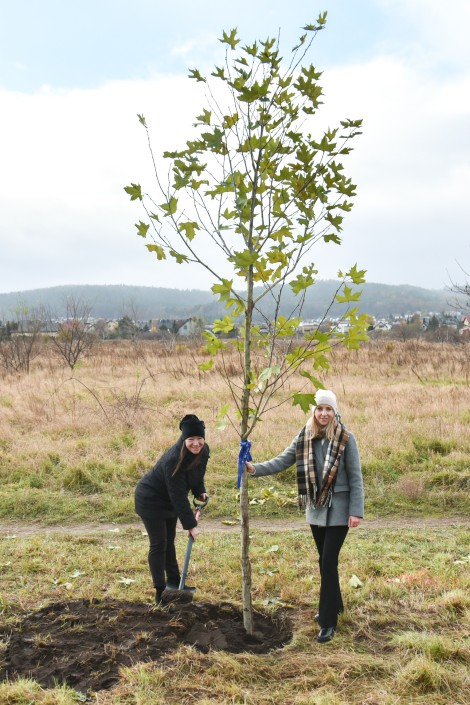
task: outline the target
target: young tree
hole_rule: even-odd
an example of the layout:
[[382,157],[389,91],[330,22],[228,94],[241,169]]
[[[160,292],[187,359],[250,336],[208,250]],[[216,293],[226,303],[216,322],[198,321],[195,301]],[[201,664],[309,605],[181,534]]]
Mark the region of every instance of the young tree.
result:
[[[207,108],[196,118],[197,138],[188,141],[182,150],[163,153],[170,160],[169,179],[163,180],[153,152],[145,116],[137,116],[146,131],[159,194],[154,198],[134,182],[125,188],[131,199],[141,202],[147,217],[136,224],[138,235],[147,239],[146,247],[161,261],[171,256],[179,263],[198,263],[214,277],[213,292],[226,305],[227,315],[214,322],[213,333],[205,333],[209,353],[223,355],[230,344],[216,335],[230,332],[241,318],[241,337],[238,343],[243,377],[238,381],[225,374],[235,413],[226,404],[220,411],[221,425],[231,421],[241,437],[240,469],[249,451],[249,438],[257,422],[274,405],[278,405],[287,380],[302,366],[311,366],[300,373],[316,387],[322,386],[314,373],[328,366],[327,356],[333,344],[340,342],[353,349],[366,337],[367,318],[349,305],[361,296],[350,285],[362,283],[364,273],[354,266],[346,273],[340,272],[335,301],[346,305],[343,317],[349,324],[348,330],[323,332],[320,327],[301,338],[298,334],[302,307],[307,291],[314,283],[317,270],[311,258],[312,247],[320,241],[340,244],[343,215],[351,209],[356,186],[344,174],[341,158],[349,154],[351,141],[359,132],[361,120],[348,120],[316,137],[310,133],[313,117],[321,102],[320,70],[303,62],[315,36],[325,25],[326,13],[319,16],[316,24],[308,24],[286,63],[280,55],[279,40],[271,39],[242,46],[234,28],[219,40],[226,46],[225,63],[206,78],[193,68],[189,76],[206,88]],[[247,476],[240,471],[241,545],[244,626],[252,634],[251,569],[249,558],[249,526]],[[287,316],[281,312],[282,296],[287,286],[296,294],[296,304]],[[313,393],[296,393],[293,400],[306,411],[314,397]],[[220,254],[215,266],[208,254],[209,246]],[[222,263],[231,265],[233,278],[224,277]],[[200,368],[208,370],[215,364],[213,358]],[[284,391],[284,400],[292,397]]]

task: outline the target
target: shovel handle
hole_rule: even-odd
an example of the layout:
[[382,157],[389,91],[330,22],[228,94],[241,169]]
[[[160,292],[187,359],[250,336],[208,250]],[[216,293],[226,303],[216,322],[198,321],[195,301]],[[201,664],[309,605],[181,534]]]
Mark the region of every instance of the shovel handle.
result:
[[[179,588],[179,590],[184,590],[186,577],[187,575],[191,553],[192,547],[194,541],[193,537],[189,534],[186,553]],[[202,510],[207,504],[209,500],[208,495],[206,499],[203,503],[199,503],[193,498],[193,503],[196,508],[195,513],[195,517],[196,523],[198,520]]]

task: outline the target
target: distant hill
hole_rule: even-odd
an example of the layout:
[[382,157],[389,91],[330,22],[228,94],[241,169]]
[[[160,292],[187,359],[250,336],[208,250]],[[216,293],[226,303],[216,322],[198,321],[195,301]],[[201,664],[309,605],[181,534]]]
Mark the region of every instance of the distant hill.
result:
[[[59,316],[64,315],[66,297],[74,296],[92,306],[92,315],[97,318],[116,319],[126,315],[139,320],[166,318],[185,318],[196,316],[209,321],[222,315],[225,309],[210,291],[191,289],[187,290],[153,287],[118,285],[69,285],[0,294],[0,319],[6,321],[15,317],[15,310],[20,304],[30,309],[45,306]],[[406,285],[394,286],[375,283],[366,283],[361,287],[363,292],[360,304],[361,311],[379,317],[386,317],[393,314],[402,315],[419,311],[423,313],[439,313],[449,310],[454,296],[447,290],[432,290]],[[308,291],[302,314],[303,319],[315,319],[324,313],[336,290],[338,282],[331,280],[320,280]],[[288,317],[294,313],[298,299],[289,291],[285,290],[282,314]],[[264,302],[263,313],[271,317],[269,297]],[[336,304],[329,314],[335,316],[340,315],[340,307]]]

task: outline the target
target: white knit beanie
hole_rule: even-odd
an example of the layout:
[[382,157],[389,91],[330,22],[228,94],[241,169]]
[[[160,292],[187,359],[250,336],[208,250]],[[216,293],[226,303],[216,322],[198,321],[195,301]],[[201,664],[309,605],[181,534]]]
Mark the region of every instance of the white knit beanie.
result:
[[330,405],[337,414],[338,410],[338,406],[336,396],[332,391],[328,390],[318,390],[315,395],[315,400],[316,406],[323,405]]

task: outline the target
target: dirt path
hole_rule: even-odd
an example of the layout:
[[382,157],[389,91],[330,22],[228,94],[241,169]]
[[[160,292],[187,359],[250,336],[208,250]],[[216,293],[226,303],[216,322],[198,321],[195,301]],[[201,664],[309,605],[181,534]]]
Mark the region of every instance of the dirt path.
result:
[[[137,521],[130,523],[94,523],[62,525],[51,525],[45,526],[35,522],[25,523],[0,523],[0,538],[11,536],[45,535],[43,534],[86,535],[101,534],[111,532],[120,533],[129,530],[140,530],[143,526]],[[426,527],[433,528],[440,528],[448,526],[465,526],[470,527],[470,517],[459,516],[455,517],[435,517],[389,518],[364,520],[357,531],[373,531],[385,529],[413,529]],[[306,522],[302,516],[297,519],[292,518],[282,519],[251,519],[250,526],[251,531],[275,532],[290,531],[301,531],[306,529]],[[235,533],[239,531],[239,523],[225,522],[221,519],[212,519],[205,517],[201,523],[201,533]]]

